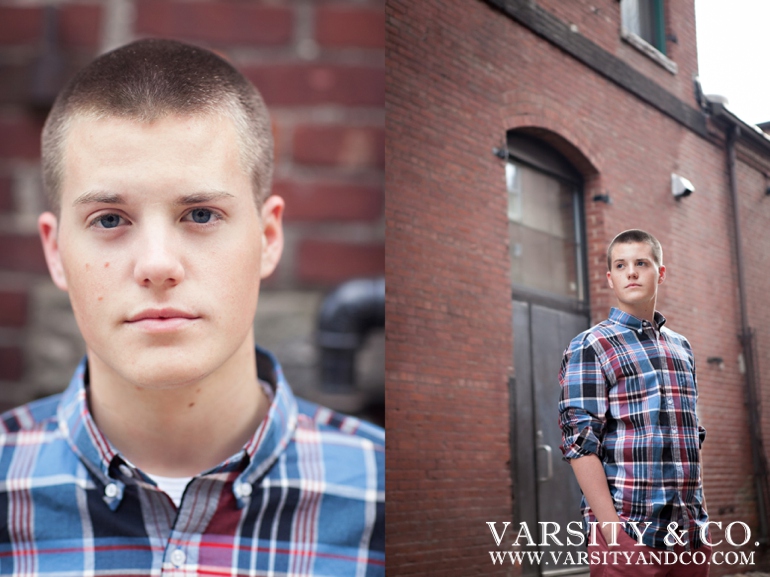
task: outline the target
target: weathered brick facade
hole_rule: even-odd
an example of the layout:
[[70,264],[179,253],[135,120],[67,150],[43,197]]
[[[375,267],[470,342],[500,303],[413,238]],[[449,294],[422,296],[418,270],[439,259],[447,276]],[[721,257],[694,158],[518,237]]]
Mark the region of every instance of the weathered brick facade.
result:
[[[9,0],[0,4],[0,408],[5,408],[64,387],[74,364],[84,352],[65,297],[51,286],[36,231],[36,217],[44,208],[39,169],[39,135],[45,115],[61,82],[102,51],[138,38],[159,36],[176,38],[211,48],[227,58],[259,87],[272,113],[276,148],[275,192],[286,198],[286,250],[280,267],[265,285],[257,325],[259,342],[277,351],[300,390],[311,393],[318,380],[313,337],[315,311],[324,293],[347,278],[381,276],[384,270],[383,182],[384,178],[384,21],[382,0],[345,0],[319,3],[307,0],[273,2],[148,0],[34,2]],[[382,352],[365,373],[381,383],[382,360]],[[268,310],[272,303],[285,313],[279,318]],[[371,347],[382,349],[382,336],[374,338]],[[52,26],[53,34],[46,35],[46,26]]]
[[[703,453],[705,490],[711,519],[724,524],[742,520],[757,534],[759,522],[740,340],[741,326],[734,225],[726,158],[727,123],[701,109],[694,95],[692,77],[697,71],[693,2],[666,2],[667,54],[677,67],[674,74],[621,38],[619,4],[615,1],[388,1],[386,5],[386,254],[387,294],[386,395],[388,414],[388,570],[396,575],[518,574],[519,567],[493,567],[488,553],[495,546],[486,521],[513,521],[514,499],[527,499],[512,482],[510,436],[513,417],[508,379],[515,378],[504,164],[491,150],[504,145],[507,131],[519,129],[543,139],[568,159],[583,176],[591,321],[603,320],[615,299],[606,284],[606,246],[615,234],[630,227],[650,230],[661,240],[669,276],[657,301],[671,328],[687,336],[694,348],[698,370],[700,420],[709,431]],[[744,129],[738,144],[737,186],[750,326],[755,330],[765,459],[770,446],[770,309],[765,295],[770,247],[770,199],[766,195],[770,165],[770,146]],[[671,172],[690,178],[697,190],[692,196],[676,201],[671,192]],[[749,570],[753,567],[712,567],[713,575]],[[557,474],[571,475],[568,465],[556,462]],[[596,195],[608,195],[612,204],[592,200]],[[751,541],[744,550],[763,554]]]

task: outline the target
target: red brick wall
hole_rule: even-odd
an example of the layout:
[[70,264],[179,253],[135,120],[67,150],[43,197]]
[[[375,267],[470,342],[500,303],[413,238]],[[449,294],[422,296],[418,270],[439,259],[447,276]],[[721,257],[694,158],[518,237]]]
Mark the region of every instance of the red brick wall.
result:
[[[738,519],[758,529],[739,343],[740,320],[731,207],[721,132],[705,140],[482,2],[424,0],[419,3],[394,0],[386,6],[387,53],[386,208],[388,278],[386,372],[388,415],[388,566],[398,574],[433,575],[499,574],[488,559],[492,540],[485,521],[513,521],[508,446],[509,424],[507,378],[513,374],[512,353],[504,163],[491,154],[509,129],[538,129],[584,173],[591,311],[593,321],[604,319],[614,300],[606,284],[606,245],[616,233],[631,227],[650,230],[661,240],[669,273],[657,303],[672,328],[690,338],[695,351],[700,394],[699,415],[709,434],[704,449],[704,481],[711,518],[726,525]],[[694,28],[680,20],[693,12],[691,1],[672,8],[680,44],[672,54],[680,68],[677,76],[628,54],[630,63],[693,107],[691,74],[695,67]],[[739,172],[747,262],[761,264],[770,252],[770,238],[762,234],[770,208],[757,169],[742,165]],[[769,345],[765,291],[766,268],[750,264],[751,310],[761,343]],[[587,34],[596,26],[598,43],[625,60],[627,47],[620,46],[618,22],[581,26],[578,32]],[[669,191],[672,171],[691,179],[697,191],[677,202]],[[541,2],[566,19],[588,7],[586,3]],[[736,567],[713,567],[713,575],[739,571]],[[610,195],[612,204],[591,201],[598,193]],[[705,361],[715,355],[725,360],[722,368]],[[767,405],[770,385],[765,378],[762,393]],[[617,3],[598,3],[608,15]],[[770,168],[767,159],[759,161],[759,171]],[[768,353],[762,352],[761,366],[768,367]]]
[[[294,0],[279,2],[220,0],[193,2],[182,0],[135,0],[124,3],[128,11],[116,15],[105,2],[84,0],[57,2],[59,19],[57,53],[64,77],[68,77],[112,42],[108,29],[124,42],[143,37],[166,36],[200,44],[226,56],[259,87],[272,113],[276,143],[275,192],[286,198],[286,255],[274,276],[266,284],[267,289],[295,289],[322,292],[351,277],[381,275],[384,271],[383,181],[384,177],[384,16],[382,0],[341,0],[319,3]],[[34,223],[43,206],[42,191],[38,174],[40,129],[48,109],[33,100],[32,85],[42,52],[45,9],[21,0],[5,2],[0,7],[0,296],[0,408],[22,401],[34,393],[25,384],[25,344],[28,339],[27,322],[33,307],[29,295],[33,287],[49,282]]]
[[386,191],[386,273],[388,285],[386,312],[386,386],[388,455],[386,551],[389,575],[466,575],[493,573],[488,554],[490,537],[485,521],[511,520],[511,498],[508,398],[507,381],[512,374],[511,303],[508,276],[506,202],[503,167],[490,151],[505,136],[500,117],[501,85],[490,51],[505,48],[506,22],[479,3],[426,1],[417,3],[393,1],[386,5],[386,30],[388,38],[386,101]]
[[746,279],[749,323],[755,334],[756,371],[759,379],[758,388],[759,403],[765,453],[770,455],[770,376],[770,307],[768,303],[766,286],[770,264],[770,255],[767,227],[770,220],[770,196],[767,195],[769,171],[767,165],[757,161],[757,155],[739,146],[737,173],[738,187],[741,192],[739,209],[741,217],[744,263]]

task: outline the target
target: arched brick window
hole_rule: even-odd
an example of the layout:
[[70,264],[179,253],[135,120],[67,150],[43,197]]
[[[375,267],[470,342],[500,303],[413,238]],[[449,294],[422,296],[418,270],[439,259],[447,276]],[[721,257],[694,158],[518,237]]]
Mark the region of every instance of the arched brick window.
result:
[[506,181],[508,196],[508,213],[510,242],[511,282],[515,291],[545,293],[549,296],[583,303],[587,298],[584,270],[581,192],[582,178],[563,156],[543,142],[531,136],[514,131],[508,134],[508,161],[506,165]]

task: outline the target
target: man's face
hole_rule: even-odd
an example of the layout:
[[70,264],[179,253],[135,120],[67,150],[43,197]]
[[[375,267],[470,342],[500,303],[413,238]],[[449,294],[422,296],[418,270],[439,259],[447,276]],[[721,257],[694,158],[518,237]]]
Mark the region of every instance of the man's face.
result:
[[261,280],[275,270],[282,248],[281,219],[283,204],[280,198],[270,197],[259,214],[254,200],[250,177],[240,162],[236,132],[231,120],[221,116],[167,117],[148,123],[115,118],[75,120],[67,137],[59,219],[49,212],[40,217],[40,230],[51,274],[58,287],[68,291],[76,319],[87,346],[91,365],[107,375],[143,387],[166,388],[194,382],[224,367],[237,352],[253,346],[252,328]]
[[612,248],[611,267],[607,274],[608,282],[623,309],[629,312],[639,309],[654,308],[657,294],[657,287],[665,279],[665,266],[657,267],[653,259],[652,248],[647,242],[623,243],[617,244]]

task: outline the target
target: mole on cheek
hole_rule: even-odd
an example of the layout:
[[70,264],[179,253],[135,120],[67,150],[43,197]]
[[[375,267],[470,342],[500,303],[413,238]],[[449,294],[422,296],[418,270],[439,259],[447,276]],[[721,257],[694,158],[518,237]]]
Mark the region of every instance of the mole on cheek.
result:
[[104,268],[108,268],[110,265],[110,263],[109,262],[105,262],[104,267]]
[[89,263],[85,263],[85,268],[87,271],[90,267],[90,264]]
[[98,299],[98,301],[102,301],[103,300],[103,296],[99,296]]

